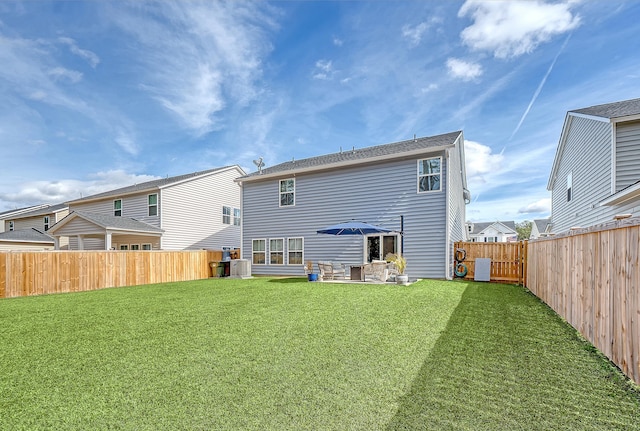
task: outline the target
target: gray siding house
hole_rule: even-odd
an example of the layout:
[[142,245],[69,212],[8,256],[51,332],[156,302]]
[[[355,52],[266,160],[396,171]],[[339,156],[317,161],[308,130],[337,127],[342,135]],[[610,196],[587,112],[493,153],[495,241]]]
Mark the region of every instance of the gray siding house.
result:
[[[451,278],[454,272],[451,263],[453,242],[465,239],[465,206],[470,197],[466,187],[463,132],[457,132],[346,151],[300,160],[293,160],[260,170],[236,179],[242,186],[243,229],[242,242],[242,256],[252,263],[252,275],[304,275],[304,262],[333,261],[349,266],[386,258],[388,252],[402,252],[407,260],[406,273],[413,278]],[[389,233],[365,236],[336,236],[317,234],[318,229],[350,220],[364,221],[393,231]]]
[[241,228],[241,189],[234,179],[246,173],[239,167],[234,165],[141,183],[68,202],[70,214],[50,229],[48,233],[60,241],[64,237],[69,238],[69,249],[103,250],[107,249],[128,250],[170,250],[240,248]]
[[567,112],[547,187],[552,195],[551,228],[553,233],[565,232],[574,227],[587,227],[611,221],[615,215],[625,214],[640,215],[640,98],[590,107]]
[[[46,233],[54,224],[60,221],[70,213],[66,204],[58,204],[54,205],[44,204],[36,207],[30,210],[13,215],[4,221],[5,231],[22,231],[25,238],[29,238],[33,240],[38,236],[34,232]],[[53,248],[53,239],[45,235],[39,238],[39,242],[46,243],[51,242],[51,248]],[[59,245],[60,249],[68,249],[68,241],[63,240]],[[15,249],[25,249],[22,246],[18,247],[18,242]],[[4,246],[9,247],[9,241]]]

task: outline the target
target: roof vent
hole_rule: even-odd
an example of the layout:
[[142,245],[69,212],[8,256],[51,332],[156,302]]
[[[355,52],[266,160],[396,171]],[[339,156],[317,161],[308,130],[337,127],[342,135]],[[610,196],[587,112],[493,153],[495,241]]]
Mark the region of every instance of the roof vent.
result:
[[262,173],[262,169],[264,166],[263,158],[262,156],[255,160],[253,160],[253,163],[257,166],[259,174],[260,173]]

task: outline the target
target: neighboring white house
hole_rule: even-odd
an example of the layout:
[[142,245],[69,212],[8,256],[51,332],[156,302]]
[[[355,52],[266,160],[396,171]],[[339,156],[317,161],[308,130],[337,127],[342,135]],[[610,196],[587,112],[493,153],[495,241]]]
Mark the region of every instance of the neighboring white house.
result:
[[466,227],[469,241],[474,242],[508,242],[517,241],[518,235],[514,221],[496,221],[494,222],[467,222]]
[[569,111],[566,115],[563,127],[547,187],[552,192],[552,203],[551,220],[553,233],[565,232],[574,227],[587,227],[611,221],[616,215],[627,214],[640,216],[640,99],[628,100]]
[[547,237],[551,235],[551,221],[550,217],[545,219],[537,219],[533,220],[532,225],[531,231],[529,239],[536,239],[542,237]]
[[[407,274],[412,277],[449,278],[453,276],[453,242],[465,239],[465,204],[471,199],[466,187],[463,132],[456,132],[364,148],[356,148],[301,160],[293,160],[260,170],[239,178],[243,188],[243,257],[252,262],[251,273],[259,275],[304,275],[304,261],[337,261],[349,267],[384,258],[388,252],[402,252],[407,260]],[[394,231],[382,234],[337,236],[317,234],[321,228],[354,219],[376,225]]]
[[73,250],[83,249],[92,250],[114,249],[121,250],[159,250],[208,249],[239,248],[241,241],[241,188],[234,180],[245,173],[239,166],[235,165],[151,181],[117,189],[68,202],[70,214],[47,231],[59,241],[63,238],[69,238],[69,248]]

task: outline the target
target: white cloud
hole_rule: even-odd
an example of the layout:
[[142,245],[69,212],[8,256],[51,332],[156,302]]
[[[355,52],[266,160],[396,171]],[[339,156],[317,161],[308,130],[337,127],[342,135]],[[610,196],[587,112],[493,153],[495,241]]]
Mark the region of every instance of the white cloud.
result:
[[478,184],[485,184],[489,181],[487,177],[496,174],[504,164],[504,158],[503,154],[494,154],[489,146],[484,145],[474,141],[465,140],[464,146],[465,154],[465,165],[467,182],[470,186]]
[[416,46],[419,45],[422,39],[423,35],[429,27],[426,22],[423,22],[413,27],[409,25],[404,25],[402,28],[402,36],[409,40],[412,46]]
[[60,80],[65,79],[73,83],[77,83],[82,79],[83,75],[81,72],[76,71],[67,69],[63,67],[55,67],[48,71],[48,75],[52,77],[56,81]]
[[572,13],[571,8],[575,2],[568,1],[556,3],[549,3],[539,0],[524,1],[520,0],[496,0],[492,1],[472,0],[467,0],[459,10],[458,17],[472,16],[473,24],[463,30],[461,36],[463,43],[475,50],[490,51],[496,58],[505,58],[516,57],[534,50],[539,44],[547,42],[555,36],[571,31],[580,25],[580,17]]
[[234,106],[245,106],[256,99],[262,91],[259,87],[263,58],[271,49],[266,32],[276,26],[270,16],[270,6],[262,3],[228,2],[158,2],[138,4],[126,10],[119,8],[113,10],[114,21],[122,28],[133,36],[135,53],[144,67],[140,86],[150,92],[156,100],[185,126],[199,136],[220,128],[219,115],[223,109]]
[[543,213],[547,213],[551,211],[551,198],[545,198],[529,204],[519,209],[518,212],[520,214]]
[[333,43],[334,45],[339,47],[343,46],[343,41],[340,39],[336,37],[333,38]]
[[13,208],[44,203],[59,203],[135,184],[153,180],[160,177],[145,175],[129,174],[122,170],[111,170],[104,172],[98,172],[92,175],[86,180],[65,179],[57,181],[32,181],[19,184],[16,192],[0,193],[0,200],[9,208]]
[[97,54],[91,51],[79,48],[75,40],[67,37],[59,37],[58,40],[62,43],[68,45],[71,52],[76,55],[84,59],[89,63],[92,68],[94,68],[100,63],[100,59]]
[[469,62],[459,59],[453,58],[449,58],[446,63],[450,74],[455,78],[461,79],[465,81],[469,81],[477,78],[481,76],[483,72],[481,65],[475,63]]
[[315,65],[315,70],[313,76],[314,79],[327,80],[332,78],[334,73],[332,62],[331,60],[318,60]]

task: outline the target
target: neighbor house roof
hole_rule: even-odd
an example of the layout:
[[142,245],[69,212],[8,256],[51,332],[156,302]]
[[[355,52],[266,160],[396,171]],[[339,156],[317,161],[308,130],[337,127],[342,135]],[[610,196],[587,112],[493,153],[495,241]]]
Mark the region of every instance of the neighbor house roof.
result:
[[640,114],[640,98],[610,103],[574,110],[568,112],[600,117],[611,119],[631,116]]
[[73,204],[96,200],[111,197],[122,196],[146,191],[157,190],[165,187],[200,177],[234,168],[239,170],[243,174],[245,173],[238,165],[232,165],[181,175],[172,177],[168,177],[132,185],[85,197],[67,202],[67,204]]
[[435,151],[453,146],[458,138],[462,136],[462,130],[435,136],[418,138],[387,144],[356,149],[344,149],[337,153],[328,154],[304,159],[287,161],[240,177],[236,181],[244,181],[259,180],[266,177],[278,176],[285,173],[290,174],[294,173],[320,170],[357,164],[367,161],[386,160],[423,153],[427,150]]
[[106,230],[137,232],[151,234],[162,234],[163,230],[149,224],[132,218],[94,213],[79,211],[73,211],[47,231],[55,235],[55,232],[76,218],[81,218]]
[[28,211],[22,213],[14,217],[15,219],[22,218],[27,218],[42,215],[50,214],[68,209],[68,205],[61,203],[62,204],[51,205],[47,204],[44,206]]
[[54,239],[50,236],[34,228],[30,228],[26,229],[21,229],[10,231],[0,233],[0,241],[15,242],[26,242],[47,243],[54,244]]
[[15,209],[9,210],[1,212],[0,213],[0,219],[4,219],[9,218],[13,216],[20,215],[20,214],[40,208],[44,207],[47,204],[38,204],[40,205],[36,205]]
[[[504,233],[508,229],[516,233],[516,227],[514,221],[496,221],[494,222],[474,222],[470,223],[472,226],[472,230],[469,234],[478,234],[482,232],[488,228],[494,226],[498,230]],[[503,229],[502,227],[507,228],[507,229]]]

